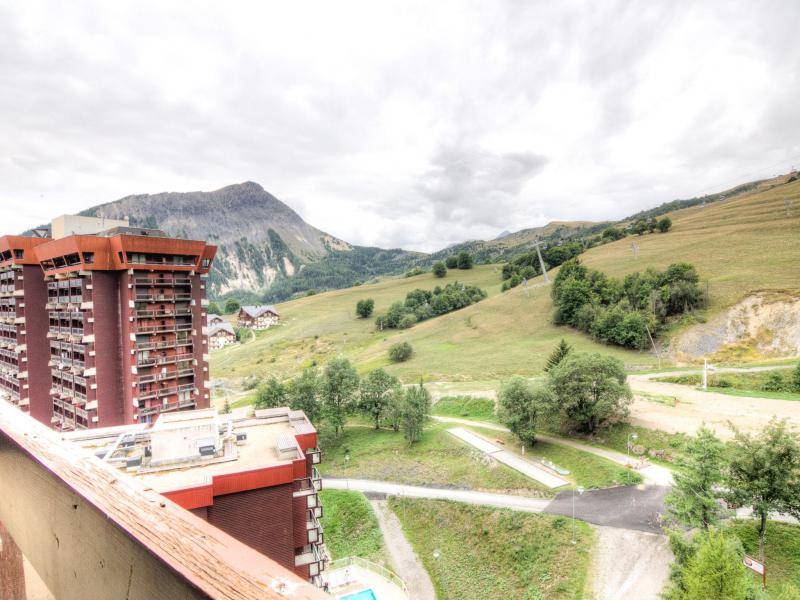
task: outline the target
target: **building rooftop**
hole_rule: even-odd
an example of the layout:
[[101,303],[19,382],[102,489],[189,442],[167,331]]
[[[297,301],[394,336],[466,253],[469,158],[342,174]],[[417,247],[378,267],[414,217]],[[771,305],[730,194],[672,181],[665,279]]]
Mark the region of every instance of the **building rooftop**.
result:
[[317,432],[303,413],[283,407],[256,411],[256,417],[235,418],[230,415],[219,414],[213,409],[165,413],[152,425],[142,424],[63,433],[64,438],[92,451],[100,458],[142,480],[158,492],[162,492],[207,485],[217,476],[291,464],[304,456],[304,450],[298,442],[297,436]]
[[216,334],[220,331],[224,331],[229,333],[235,336],[235,331],[232,325],[225,321],[216,321],[210,325],[208,331],[209,336]]
[[252,318],[257,318],[267,312],[271,312],[276,315],[280,315],[273,305],[261,305],[257,306],[243,306],[240,308]]

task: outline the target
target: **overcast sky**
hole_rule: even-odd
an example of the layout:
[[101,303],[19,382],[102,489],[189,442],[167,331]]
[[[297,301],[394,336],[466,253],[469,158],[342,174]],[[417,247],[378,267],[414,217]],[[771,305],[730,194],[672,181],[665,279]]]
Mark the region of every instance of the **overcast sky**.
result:
[[749,179],[774,175],[800,163],[800,2],[564,1],[293,2],[49,2],[0,0],[0,205],[4,230],[15,233],[52,217],[132,194],[216,189],[231,183],[254,180],[298,211],[310,223],[352,243],[431,250],[468,238],[484,238],[557,219],[611,220],[667,200],[714,191]]

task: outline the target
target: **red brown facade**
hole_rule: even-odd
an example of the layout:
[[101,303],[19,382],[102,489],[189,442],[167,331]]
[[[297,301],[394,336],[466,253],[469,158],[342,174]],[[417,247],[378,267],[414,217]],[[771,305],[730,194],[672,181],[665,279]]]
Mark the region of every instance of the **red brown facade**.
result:
[[21,409],[43,422],[49,423],[52,413],[52,404],[49,394],[49,380],[46,376],[48,368],[49,350],[47,339],[46,288],[35,252],[36,247],[48,241],[47,239],[21,236],[2,236],[0,240],[0,395]]
[[50,362],[49,378],[53,425],[62,429],[78,429],[148,422],[160,412],[209,406],[207,349],[203,329],[206,317],[206,278],[217,248],[200,241],[169,238],[156,231],[122,228],[95,235],[74,235],[37,245],[36,255],[46,282],[46,333]]

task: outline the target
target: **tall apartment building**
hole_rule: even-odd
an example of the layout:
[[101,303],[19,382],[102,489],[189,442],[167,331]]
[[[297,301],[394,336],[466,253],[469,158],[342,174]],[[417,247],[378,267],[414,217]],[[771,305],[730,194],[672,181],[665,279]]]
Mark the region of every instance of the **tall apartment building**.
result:
[[52,404],[49,394],[50,387],[48,373],[49,348],[47,338],[47,318],[45,307],[47,292],[41,269],[35,253],[36,247],[47,242],[47,239],[21,236],[2,236],[0,240],[0,396],[9,401],[42,422],[49,423],[52,415]]
[[203,328],[206,318],[206,279],[217,248],[200,241],[170,238],[161,231],[135,228],[113,222],[114,228],[101,230],[109,221],[84,217],[66,217],[53,221],[53,239],[37,245],[35,253],[46,283],[46,314],[44,318],[49,349],[49,372],[39,375],[49,383],[53,425],[64,430],[111,426],[151,421],[156,414],[183,409],[209,407],[208,350]]
[[217,415],[213,409],[161,415],[154,423],[64,433],[64,438],[94,451],[97,456],[131,475],[142,479],[154,490],[304,578],[319,586],[327,559],[322,528],[319,522],[322,512],[318,494],[322,482],[315,466],[320,460],[316,430],[303,413],[285,408],[256,410],[254,418],[233,418],[229,415]]

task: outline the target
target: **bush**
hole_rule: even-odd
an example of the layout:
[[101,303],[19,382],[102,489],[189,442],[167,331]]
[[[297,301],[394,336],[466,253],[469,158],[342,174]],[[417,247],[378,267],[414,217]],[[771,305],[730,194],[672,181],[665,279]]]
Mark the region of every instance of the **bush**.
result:
[[604,241],[615,241],[626,237],[625,231],[615,227],[609,227],[602,232],[601,239]]
[[800,393],[800,362],[797,366],[793,372],[791,382],[791,391],[796,393]]
[[224,306],[224,312],[227,314],[232,314],[237,312],[241,309],[241,304],[235,299],[232,298],[227,300]]
[[413,347],[407,342],[401,342],[392,345],[389,350],[389,357],[392,362],[404,362],[410,359],[413,354]]
[[657,222],[657,227],[660,233],[666,233],[672,227],[672,222],[670,218],[665,216]]
[[222,311],[217,303],[213,301],[209,303],[208,310],[208,314],[220,315],[223,314]]
[[450,256],[445,259],[445,264],[447,269],[454,269],[458,268],[458,257],[456,256]]
[[356,312],[359,317],[364,318],[368,318],[372,315],[374,308],[374,300],[370,298],[358,300],[356,307]]
[[396,302],[392,304],[386,314],[379,316],[376,320],[376,326],[380,329],[388,328],[401,329],[411,327],[417,322],[463,308],[486,298],[486,292],[474,286],[468,286],[457,281],[447,285],[443,288],[438,286],[432,291],[419,289],[413,290],[407,294],[404,302]]
[[762,386],[762,390],[767,391],[774,391],[776,392],[784,390],[784,380],[782,374],[776,371],[773,371],[768,374],[765,381]]
[[425,273],[425,270],[420,267],[416,267],[412,269],[405,273],[405,277],[407,278],[423,274]]
[[435,277],[440,278],[444,278],[447,273],[447,268],[443,262],[440,261],[433,264],[432,270]]
[[458,269],[465,270],[472,269],[473,265],[473,258],[467,251],[463,251],[458,254],[457,260],[457,265]]

